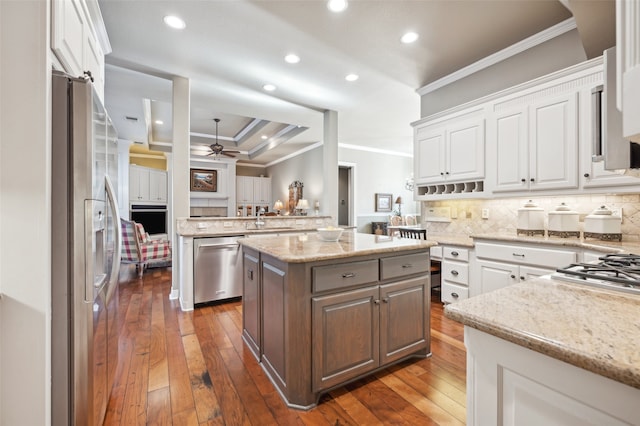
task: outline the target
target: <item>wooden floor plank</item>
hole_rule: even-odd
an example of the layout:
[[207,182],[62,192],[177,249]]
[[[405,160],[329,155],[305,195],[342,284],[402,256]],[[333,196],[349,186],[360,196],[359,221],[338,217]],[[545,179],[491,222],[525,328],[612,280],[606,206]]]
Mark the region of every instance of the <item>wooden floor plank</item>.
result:
[[443,305],[434,298],[431,305],[432,357],[408,360],[322,395],[319,406],[308,411],[299,411],[288,407],[242,339],[242,301],[234,301],[205,305],[190,312],[182,312],[178,300],[168,300],[171,289],[171,268],[147,269],[141,279],[130,266],[121,274],[118,321],[120,331],[119,362],[116,380],[107,409],[105,425],[159,424],[164,425],[328,425],[395,425],[464,424],[466,397],[466,353],[463,341],[463,326],[444,317]]

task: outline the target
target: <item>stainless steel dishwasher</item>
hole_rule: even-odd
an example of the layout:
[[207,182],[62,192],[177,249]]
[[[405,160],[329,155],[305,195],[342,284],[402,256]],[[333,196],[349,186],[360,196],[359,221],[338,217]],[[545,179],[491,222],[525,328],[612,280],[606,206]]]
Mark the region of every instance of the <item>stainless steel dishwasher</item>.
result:
[[197,304],[242,296],[242,251],[238,241],[243,236],[228,236],[226,237],[198,238],[194,239],[194,303]]

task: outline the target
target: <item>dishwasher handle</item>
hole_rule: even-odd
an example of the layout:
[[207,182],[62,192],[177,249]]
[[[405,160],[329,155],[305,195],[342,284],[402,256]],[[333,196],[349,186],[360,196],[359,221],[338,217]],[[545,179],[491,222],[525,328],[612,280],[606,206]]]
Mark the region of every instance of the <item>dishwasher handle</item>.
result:
[[240,246],[240,244],[238,243],[223,243],[221,244],[200,244],[196,247],[199,249],[204,248],[236,248]]

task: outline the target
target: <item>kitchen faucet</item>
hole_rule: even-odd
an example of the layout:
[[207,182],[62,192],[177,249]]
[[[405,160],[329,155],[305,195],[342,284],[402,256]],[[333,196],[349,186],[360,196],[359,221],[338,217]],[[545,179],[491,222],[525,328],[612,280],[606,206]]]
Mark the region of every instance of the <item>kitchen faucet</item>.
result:
[[257,219],[255,223],[256,227],[256,228],[260,228],[264,226],[265,224],[264,220],[260,220],[260,216],[262,215],[264,219],[265,210],[264,208],[260,208],[257,215]]

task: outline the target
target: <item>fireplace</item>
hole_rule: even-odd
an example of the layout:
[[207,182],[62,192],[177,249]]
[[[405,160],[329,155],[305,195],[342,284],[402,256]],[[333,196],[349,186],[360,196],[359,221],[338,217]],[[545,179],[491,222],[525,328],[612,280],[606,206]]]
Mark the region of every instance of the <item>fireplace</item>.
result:
[[145,229],[145,231],[151,235],[156,234],[167,234],[167,205],[132,205],[131,207],[130,214],[131,220],[142,224]]

